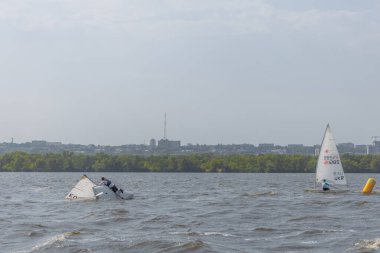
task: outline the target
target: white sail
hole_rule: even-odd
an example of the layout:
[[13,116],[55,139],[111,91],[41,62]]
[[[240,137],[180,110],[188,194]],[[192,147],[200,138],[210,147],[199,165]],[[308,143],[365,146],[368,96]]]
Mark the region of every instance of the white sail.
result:
[[90,199],[95,198],[95,193],[94,195],[93,187],[96,186],[86,175],[83,175],[79,181],[69,193],[67,194],[65,198],[68,199]]
[[335,142],[331,129],[329,125],[327,126],[321,147],[316,170],[316,184],[320,184],[325,179],[332,186],[336,185],[347,186],[347,181],[343,169],[338,151]]

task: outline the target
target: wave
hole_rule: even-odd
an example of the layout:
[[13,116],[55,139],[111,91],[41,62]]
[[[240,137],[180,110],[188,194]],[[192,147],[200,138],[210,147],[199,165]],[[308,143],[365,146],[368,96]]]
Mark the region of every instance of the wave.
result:
[[65,240],[66,239],[66,235],[65,234],[61,234],[52,237],[45,241],[32,247],[32,252],[38,251],[45,247],[50,246],[58,242],[61,242]]
[[51,248],[55,246],[59,245],[63,242],[69,237],[72,236],[78,235],[81,233],[78,231],[74,231],[70,232],[67,232],[62,234],[56,235],[32,247],[30,251],[20,251],[23,252],[30,252],[30,253],[34,252],[38,252],[42,250],[45,250],[50,251]]
[[258,227],[254,229],[254,231],[263,232],[271,232],[275,230],[275,229],[267,227]]
[[44,228],[48,228],[47,226],[40,224],[36,223],[30,224],[22,223],[19,225],[23,226],[27,226],[31,228],[35,228],[39,229]]
[[243,193],[242,196],[247,197],[253,197],[268,196],[273,196],[278,195],[278,193],[274,191],[267,191],[263,192],[259,192],[247,193]]
[[331,230],[315,229],[309,229],[311,230],[306,230],[300,233],[299,235],[316,235],[328,233],[331,233],[336,232],[341,230]]
[[[123,208],[107,208],[109,209],[105,209],[102,213],[101,216],[107,216],[111,217],[118,216],[125,216],[129,214],[129,211],[127,209]],[[96,215],[100,214],[96,212],[91,212],[90,211],[89,216],[92,216],[94,214],[98,214]]]
[[[374,190],[369,194],[362,194],[365,195],[380,195],[380,191],[378,190]],[[358,193],[363,193],[360,191],[358,191]]]
[[27,236],[30,237],[41,237],[45,234],[43,232],[31,231],[27,233]]
[[317,246],[317,245],[312,244],[308,244],[300,243],[302,244],[286,245],[281,246],[277,246],[271,249],[274,251],[285,252],[296,252],[294,251],[301,252],[306,252],[304,251],[313,252],[310,250],[315,250]]
[[309,220],[313,221],[327,218],[325,216],[313,215],[308,215],[310,216],[305,216],[293,218],[292,218],[287,221],[290,222],[305,221]]
[[226,233],[214,232],[203,232],[205,233],[201,233],[201,235],[208,236],[216,236],[231,237],[238,237],[235,235]]
[[164,222],[172,218],[170,217],[172,216],[166,215],[158,215],[154,217],[144,221],[143,223],[159,223]]
[[94,221],[91,221],[95,224],[103,226],[103,225],[107,225],[108,223],[113,222],[119,223],[128,221],[132,219],[133,219],[129,214],[129,210],[122,208],[117,208],[115,209],[107,209],[100,213],[92,212],[84,216],[82,216],[82,219],[89,219]]
[[315,205],[328,205],[332,203],[325,200],[312,200],[308,202],[306,202],[306,204]]
[[174,235],[178,235],[195,236],[214,236],[231,237],[238,237],[238,236],[231,234],[219,232],[198,232],[190,231],[187,231],[183,232],[169,232],[169,234]]
[[193,236],[200,236],[201,234],[197,232],[191,231],[186,231],[184,232],[169,232],[170,235],[178,235]]
[[211,211],[204,213],[196,215],[197,218],[204,218],[213,217],[222,216],[227,214],[231,214],[232,210],[230,209],[222,209],[224,210],[212,211]]
[[134,244],[122,249],[123,251],[132,252],[154,252],[159,253],[166,252],[164,253],[179,252],[212,252],[207,244],[200,240],[192,240],[184,242],[177,242],[159,241],[145,241]]
[[82,220],[90,218],[96,217],[97,213],[95,212],[90,212],[86,214],[85,215],[80,217],[79,220]]
[[373,238],[375,239],[371,239],[367,240],[368,239],[360,240],[359,242],[355,243],[353,247],[348,250],[361,250],[359,251],[366,250],[375,250],[380,249],[380,238]]
[[365,201],[355,201],[357,202],[353,202],[352,205],[352,206],[357,207],[362,207],[370,203],[371,202]]
[[128,215],[129,213],[129,211],[127,209],[123,208],[118,208],[114,209],[107,209],[110,210],[111,215]]
[[197,240],[188,242],[178,245],[176,244],[172,246],[161,250],[156,252],[163,252],[167,253],[174,252],[197,252],[198,250],[202,250],[202,251],[208,248],[208,247],[204,242],[199,240]]
[[301,241],[302,244],[308,244],[309,245],[316,244],[319,242],[317,241]]
[[170,227],[173,228],[184,228],[188,227],[188,225],[182,224],[174,224]]

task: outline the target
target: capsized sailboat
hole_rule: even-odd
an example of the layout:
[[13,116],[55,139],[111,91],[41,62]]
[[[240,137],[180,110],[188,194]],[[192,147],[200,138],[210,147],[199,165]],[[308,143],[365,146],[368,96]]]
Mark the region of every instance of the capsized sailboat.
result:
[[84,174],[81,178],[71,191],[66,195],[65,199],[76,200],[88,200],[102,198],[120,198],[125,200],[134,198],[133,194],[128,193],[120,189],[116,192],[113,192],[108,186],[104,185],[97,185],[90,179]]
[[321,147],[317,165],[316,170],[315,186],[315,190],[322,190],[322,184],[324,179],[331,186],[330,190],[334,192],[347,191],[347,181],[344,173],[343,168],[337,147],[336,148],[335,140],[332,133],[329,123],[326,128]]

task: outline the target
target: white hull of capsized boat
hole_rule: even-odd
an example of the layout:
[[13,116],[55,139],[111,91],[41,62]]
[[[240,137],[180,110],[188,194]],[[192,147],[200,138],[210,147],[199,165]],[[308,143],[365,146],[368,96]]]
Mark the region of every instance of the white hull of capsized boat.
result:
[[133,194],[128,193],[124,191],[125,192],[121,192],[119,189],[116,193],[114,192],[108,187],[104,185],[100,185],[98,186],[94,186],[93,189],[94,192],[96,197],[99,198],[120,198],[125,200],[132,199],[134,198]]

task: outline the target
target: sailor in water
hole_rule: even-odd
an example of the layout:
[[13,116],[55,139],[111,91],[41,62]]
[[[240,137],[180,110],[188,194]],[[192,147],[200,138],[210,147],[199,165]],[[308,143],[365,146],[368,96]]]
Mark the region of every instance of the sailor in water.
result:
[[[113,183],[108,179],[107,179],[104,177],[102,177],[101,180],[102,180],[101,184],[108,186],[112,191],[116,193],[119,190],[114,183]],[[123,191],[124,190],[120,189],[120,192],[123,193]]]
[[323,191],[327,191],[330,190],[330,184],[325,180],[327,179],[323,179],[322,187]]

